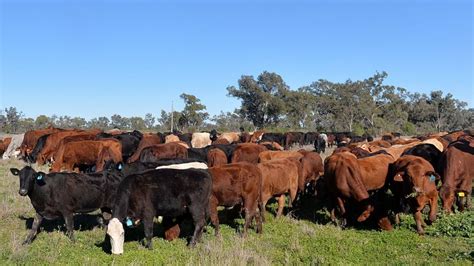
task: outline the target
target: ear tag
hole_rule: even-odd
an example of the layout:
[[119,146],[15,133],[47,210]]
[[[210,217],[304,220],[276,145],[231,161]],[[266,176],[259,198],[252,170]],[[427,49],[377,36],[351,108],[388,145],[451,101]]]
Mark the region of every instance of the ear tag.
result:
[[125,222],[127,226],[128,227],[132,227],[133,225],[133,223],[131,219],[127,217],[126,220],[126,222]]
[[434,182],[436,177],[432,174],[431,174],[429,178],[430,181],[433,182]]
[[43,180],[43,176],[44,175],[40,174],[36,177],[36,180],[40,181]]
[[460,197],[464,197],[465,195],[465,193],[463,192],[458,192],[458,196]]
[[123,167],[121,163],[119,164],[118,164],[117,168],[118,170],[122,170]]

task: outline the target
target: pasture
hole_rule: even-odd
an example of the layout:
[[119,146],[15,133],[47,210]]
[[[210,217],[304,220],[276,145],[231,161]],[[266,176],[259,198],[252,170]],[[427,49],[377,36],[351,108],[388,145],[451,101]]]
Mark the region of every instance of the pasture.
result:
[[62,220],[43,222],[40,232],[34,242],[28,246],[22,245],[34,216],[34,211],[28,197],[21,197],[18,193],[19,183],[18,178],[10,173],[9,167],[22,167],[22,162],[15,160],[1,160],[0,165],[0,264],[63,264],[67,263],[90,264],[128,264],[139,265],[143,264],[232,265],[309,264],[448,264],[471,265],[474,261],[474,211],[451,215],[438,214],[438,220],[431,226],[427,226],[425,236],[420,236],[416,233],[414,219],[410,214],[402,216],[401,224],[389,232],[360,228],[340,229],[329,222],[327,211],[319,209],[316,202],[306,202],[303,214],[297,220],[295,212],[278,219],[273,218],[276,203],[268,207],[262,235],[258,235],[251,229],[246,239],[240,237],[236,230],[242,227],[243,218],[221,222],[221,237],[215,237],[213,227],[209,224],[201,242],[194,248],[187,248],[185,237],[171,242],[164,241],[159,223],[155,222],[155,236],[153,240],[154,249],[150,251],[142,247],[137,240],[144,235],[141,227],[126,231],[125,255],[113,256],[109,254],[108,241],[104,243],[105,231],[97,225],[94,214],[75,216],[76,243],[73,243],[66,237]]

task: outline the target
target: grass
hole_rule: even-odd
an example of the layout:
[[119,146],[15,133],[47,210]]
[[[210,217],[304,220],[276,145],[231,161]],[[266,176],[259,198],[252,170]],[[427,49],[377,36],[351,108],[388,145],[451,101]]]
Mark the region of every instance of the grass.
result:
[[[264,225],[264,233],[258,236],[252,229],[246,239],[240,237],[232,223],[222,224],[221,229],[222,237],[214,237],[212,226],[208,226],[201,242],[194,248],[187,248],[185,237],[171,242],[165,241],[160,235],[160,227],[156,225],[157,236],[153,238],[154,249],[151,251],[144,248],[136,241],[142,233],[142,228],[133,229],[126,233],[130,241],[126,242],[124,255],[114,257],[103,250],[105,231],[95,225],[95,215],[81,215],[76,217],[79,223],[75,232],[77,240],[74,244],[64,235],[62,221],[43,222],[43,230],[30,246],[21,245],[26,236],[34,214],[29,198],[18,196],[18,177],[11,175],[8,169],[12,167],[22,167],[22,163],[15,161],[0,161],[0,264],[117,264],[140,265],[145,264],[230,265],[309,264],[447,264],[472,265],[474,261],[474,211],[452,215],[441,215],[437,222],[427,227],[425,236],[420,236],[415,233],[413,216],[403,214],[401,224],[390,232],[352,228],[343,230],[325,222],[327,218],[314,220],[296,219],[288,216],[277,219],[272,216],[273,204],[266,215],[267,221]],[[324,217],[325,211],[315,211],[306,217]],[[239,228],[243,223],[242,219],[235,219],[235,223]]]

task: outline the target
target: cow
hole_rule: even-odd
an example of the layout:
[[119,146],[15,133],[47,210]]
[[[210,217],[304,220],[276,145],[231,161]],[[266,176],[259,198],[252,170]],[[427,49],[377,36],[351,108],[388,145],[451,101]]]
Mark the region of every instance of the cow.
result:
[[5,160],[15,156],[20,155],[21,151],[21,146],[24,139],[24,134],[18,134],[11,136],[11,140],[7,148],[1,157]]
[[266,147],[267,149],[275,151],[275,150],[279,151],[283,151],[284,149],[281,145],[276,142],[271,142],[265,141],[263,142],[259,142],[259,145],[262,145]]
[[140,162],[154,162],[161,159],[188,158],[188,152],[186,148],[179,144],[175,142],[160,144],[150,146],[143,149],[140,155]]
[[304,143],[305,145],[312,144],[315,142],[319,135],[317,132],[308,132],[304,134]]
[[265,161],[267,162],[258,163],[257,165],[262,174],[262,194],[261,199],[263,205],[261,209],[262,215],[262,219],[264,219],[263,212],[265,209],[266,204],[270,198],[278,197],[278,210],[276,216],[279,217],[282,215],[286,197],[285,194],[289,193],[289,207],[291,207],[296,197],[298,189],[298,183],[301,164],[297,158],[285,158],[284,159]]
[[217,140],[213,141],[212,140],[212,145],[216,145],[219,144],[224,145],[231,144],[227,139],[223,138],[218,138]]
[[[441,173],[441,169],[439,163],[440,159],[442,155],[442,152],[432,144],[422,143],[410,148],[407,148],[402,154],[402,156],[407,155],[412,155],[421,157],[428,161],[433,167],[434,168],[436,173]],[[436,181],[440,181],[439,179]]]
[[327,147],[333,147],[336,143],[336,138],[334,134],[328,134],[327,137]]
[[46,163],[47,161],[51,159],[58,149],[62,139],[69,136],[80,135],[87,135],[91,134],[96,135],[101,131],[93,130],[89,131],[77,130],[63,130],[65,131],[60,131],[50,134],[47,138],[43,147],[36,157],[37,164],[42,165]]
[[284,134],[284,145],[285,149],[289,149],[293,144],[302,145],[304,144],[304,133],[300,132],[288,132]]
[[144,134],[136,150],[132,156],[128,159],[128,163],[130,163],[139,160],[140,155],[143,149],[150,146],[164,143],[163,138],[158,134]]
[[212,142],[210,133],[204,132],[200,132],[202,133],[194,133],[192,134],[191,145],[194,148],[202,148],[211,145]]
[[299,174],[298,185],[298,192],[304,193],[306,186],[310,183],[316,183],[320,176],[324,175],[324,170],[323,163],[322,159],[318,153],[313,152],[302,149],[302,150],[297,151],[303,155],[303,156],[300,160],[301,165],[301,169]]
[[[262,130],[258,130],[258,131],[253,132],[253,134],[251,134],[250,141],[250,143],[256,143],[262,140],[263,136],[265,133],[266,132]],[[282,144],[280,143],[280,145],[284,145]],[[246,143],[245,141],[244,143]]]
[[432,222],[436,221],[437,209],[438,192],[434,181],[440,179],[439,175],[435,172],[433,166],[426,160],[421,157],[410,155],[402,155],[397,161],[390,165],[390,173],[388,179],[391,189],[394,194],[396,205],[395,211],[397,218],[397,223],[399,222],[398,213],[402,212],[401,211],[399,202],[405,201],[409,204],[415,220],[418,234],[424,234],[422,215],[422,211],[426,204],[430,206],[429,220]]
[[277,133],[265,132],[261,137],[261,139],[257,142],[275,142],[281,145],[281,146],[285,146],[285,135],[282,133]]
[[11,142],[12,138],[11,137],[7,137],[2,140],[0,140],[0,156],[2,156],[5,151],[6,151],[8,147]]
[[127,132],[115,135],[112,135],[104,133],[99,134],[98,137],[99,139],[106,138],[114,138],[120,141],[120,142],[122,146],[122,152],[121,152],[123,159],[123,161],[127,161],[135,152],[137,149],[140,142],[143,137],[143,135],[140,131],[136,130],[135,130],[131,132]]
[[106,161],[112,160],[116,163],[122,162],[122,156],[121,152],[122,150],[121,143],[115,139],[103,139],[101,140],[90,140],[69,142],[60,147],[57,153],[57,157],[51,168],[51,172],[57,172],[64,168],[67,170],[72,171],[80,165],[96,165],[96,171],[102,171]]
[[168,134],[170,135],[166,135],[165,139],[165,143],[177,142],[180,141],[179,137],[173,134]]
[[320,134],[317,138],[315,142],[314,143],[314,147],[316,152],[319,153],[325,153],[326,145],[326,141],[323,135],[324,134]]
[[464,211],[465,208],[470,209],[471,207],[472,180],[474,176],[474,148],[471,142],[461,140],[451,143],[443,154],[440,160],[440,164],[443,170],[441,177],[442,179],[442,186],[439,191],[444,210],[449,213],[452,211],[453,205],[457,197],[457,205],[459,211]]
[[114,168],[98,173],[90,174],[68,173],[49,173],[37,172],[31,166],[26,166],[21,170],[14,168],[9,169],[12,174],[20,177],[20,186],[19,195],[29,197],[36,213],[30,233],[23,244],[30,244],[36,236],[40,225],[43,219],[49,220],[64,217],[67,230],[67,236],[74,242],[74,237],[73,233],[74,225],[73,217],[74,213],[86,213],[101,209],[104,214],[104,218],[110,218],[110,213],[115,201],[115,196],[118,186],[123,178],[123,175]]
[[35,163],[38,155],[44,147],[46,141],[50,134],[46,134],[38,138],[38,139],[32,151],[27,155],[26,156],[26,161],[29,163]]
[[242,144],[237,144],[237,145],[233,153],[231,161],[233,163],[239,162],[243,162],[258,163],[259,156],[260,152],[262,152],[268,150],[268,148],[262,145],[251,143],[240,143]]
[[226,156],[225,152],[218,148],[213,148],[209,150],[207,154],[207,159],[206,157],[209,167],[211,167],[218,166],[227,164],[228,162],[227,156]]
[[36,130],[31,130],[26,132],[22,141],[20,145],[20,153],[22,157],[26,159],[26,156],[30,154],[30,153],[34,148],[38,139],[42,136],[48,134],[54,133],[63,130],[58,128],[48,127],[48,128]]
[[[345,225],[350,211],[355,212],[356,222],[361,222],[365,221],[376,211],[379,227],[385,230],[391,230],[392,228],[387,216],[383,207],[377,206],[380,202],[375,202],[369,195],[369,191],[374,191],[384,188],[387,176],[389,164],[393,162],[394,158],[389,155],[381,154],[361,159],[358,159],[354,154],[347,152],[340,152],[332,155],[325,160],[324,169],[324,176],[329,194],[331,195],[330,206],[331,214],[331,218],[335,223],[337,220],[336,210],[343,219],[343,225]],[[348,209],[347,206],[354,206],[353,210]]]
[[262,233],[262,222],[261,214],[263,214],[263,205],[261,199],[262,179],[262,175],[259,169],[256,165],[244,162],[213,167],[209,167],[209,171],[212,177],[212,191],[209,203],[211,221],[215,228],[215,236],[219,235],[219,222],[217,208],[219,206],[232,207],[241,204],[245,214],[245,222],[243,232],[244,237],[253,219],[255,219],[257,224],[257,233]]
[[299,160],[300,159],[304,156],[302,153],[295,151],[264,151],[259,154],[259,162],[263,162],[277,159],[288,158],[290,157],[295,158]]
[[186,214],[190,214],[195,227],[193,235],[189,245],[193,246],[200,240],[209,212],[209,200],[212,190],[212,178],[207,170],[197,169],[187,169],[183,170],[169,169],[156,169],[130,175],[125,178],[121,183],[118,190],[113,210],[113,217],[110,221],[107,227],[107,234],[109,235],[113,254],[123,254],[124,234],[123,222],[128,225],[133,225],[133,221],[141,220],[144,224],[145,238],[145,247],[152,250],[153,224],[153,218],[160,215],[166,218],[171,218],[180,217]]
[[226,133],[222,133],[219,137],[218,140],[220,139],[224,139],[228,141],[229,144],[235,143],[239,143],[240,141],[240,133],[234,132],[224,132]]

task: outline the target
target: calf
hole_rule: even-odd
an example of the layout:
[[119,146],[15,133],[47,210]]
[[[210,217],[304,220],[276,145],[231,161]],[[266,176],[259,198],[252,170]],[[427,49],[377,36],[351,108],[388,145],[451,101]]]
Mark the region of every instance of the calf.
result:
[[397,205],[395,209],[397,217],[397,222],[399,221],[398,217],[398,213],[401,212],[399,202],[405,201],[409,204],[414,216],[416,223],[418,234],[424,234],[422,215],[423,208],[428,204],[430,207],[429,221],[433,222],[435,221],[437,212],[437,204],[438,194],[435,183],[435,180],[439,178],[432,165],[426,160],[421,157],[410,155],[404,155],[391,165],[390,168],[389,182],[395,197]]
[[293,158],[284,158],[286,159],[273,160],[260,163],[257,165],[262,174],[262,194],[261,198],[263,205],[261,209],[263,219],[263,212],[267,202],[271,198],[277,196],[278,198],[278,206],[277,217],[281,216],[282,214],[285,203],[285,194],[289,192],[289,207],[292,207],[292,203],[295,199],[297,194],[298,186],[299,173],[301,165],[297,159]]
[[115,204],[113,210],[113,217],[109,223],[107,233],[110,237],[113,254],[123,254],[124,231],[122,222],[133,224],[131,221],[142,220],[144,225],[145,237],[145,247],[152,249],[153,225],[153,218],[160,215],[166,218],[180,217],[188,213],[191,215],[195,227],[193,236],[189,244],[193,247],[201,236],[209,211],[209,200],[212,189],[212,178],[207,170],[195,169],[178,170],[174,169],[157,169],[127,176],[120,185],[118,190]]
[[253,164],[243,162],[208,168],[213,180],[211,197],[209,201],[211,221],[215,227],[215,234],[219,235],[219,222],[217,208],[219,206],[232,207],[241,203],[245,213],[245,222],[243,231],[243,235],[246,236],[249,225],[255,217],[257,224],[257,232],[261,234],[262,230],[261,212],[257,209],[264,210],[261,199],[262,179],[262,175],[258,167]]
[[188,149],[176,142],[172,142],[163,144],[153,145],[143,149],[140,155],[140,162],[154,162],[161,159],[163,159],[188,158]]
[[94,211],[100,208],[104,212],[110,213],[111,208],[112,209],[117,188],[123,177],[121,174],[110,169],[101,173],[90,174],[66,173],[54,173],[46,174],[42,172],[36,172],[31,166],[26,166],[20,170],[13,168],[10,169],[11,173],[20,178],[20,187],[19,194],[22,196],[28,196],[36,212],[36,215],[30,232],[24,244],[30,244],[34,238],[43,219],[55,219],[61,217],[65,219],[68,237],[74,241],[73,230],[74,226],[73,221],[73,213],[86,213]]

